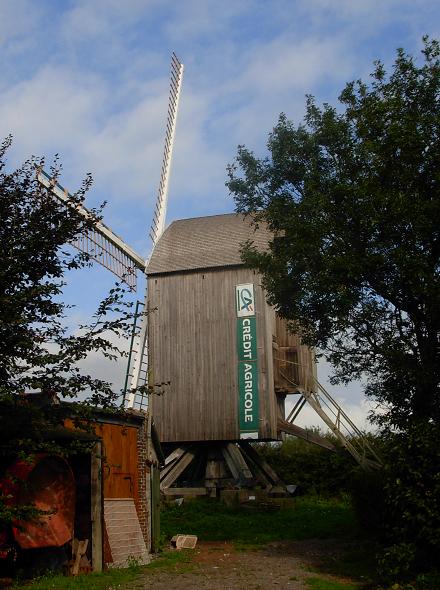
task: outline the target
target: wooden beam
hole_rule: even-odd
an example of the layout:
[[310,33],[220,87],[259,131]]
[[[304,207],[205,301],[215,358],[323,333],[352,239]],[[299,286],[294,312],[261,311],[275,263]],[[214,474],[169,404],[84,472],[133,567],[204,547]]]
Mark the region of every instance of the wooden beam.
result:
[[195,456],[193,452],[188,451],[183,455],[182,455],[178,461],[173,467],[167,475],[161,479],[161,487],[162,491],[172,485],[188,466],[191,463]]
[[200,496],[207,495],[207,489],[203,487],[189,487],[187,488],[167,488],[163,490],[164,495],[169,496]]
[[151,551],[155,553],[159,551],[160,547],[160,475],[159,468],[153,464],[150,469],[151,502],[150,507],[151,512],[150,519],[151,526],[150,527]]
[[228,446],[223,446],[222,449],[222,453],[228,467],[234,479],[235,480],[239,481],[240,477],[239,471],[238,468],[232,458],[227,447]]
[[228,467],[237,483],[250,485],[254,480],[253,475],[242,455],[239,449],[235,445],[234,443],[229,443],[222,447],[222,453]]
[[242,454],[240,449],[233,443],[228,443],[227,448],[233,460],[237,466],[240,473],[245,479],[251,480],[253,479],[253,475],[246,462]]
[[161,469],[160,474],[161,480],[169,473],[184,454],[188,449],[183,447],[179,447],[181,448],[176,449],[166,458],[165,462],[165,466]]
[[303,439],[311,443],[326,449],[333,452],[337,452],[337,448],[329,441],[323,437],[302,428],[296,425],[290,423],[283,420],[278,420],[278,429]]
[[188,450],[184,447],[179,447],[175,449],[166,457],[165,462],[165,466],[166,466],[177,459],[178,459]]
[[272,481],[267,474],[263,469],[260,464],[255,461],[246,451],[240,444],[241,451],[250,465],[252,466],[252,471],[254,476],[261,485],[267,490],[273,487]]
[[94,446],[91,453],[91,524],[92,530],[91,534],[92,566],[93,571],[98,572],[102,571],[103,563],[103,529],[102,525],[103,521],[102,482],[102,442],[97,442]]
[[282,485],[283,483],[281,479],[277,474],[270,466],[258,453],[252,446],[250,443],[242,439],[239,443],[240,446],[244,451],[260,469],[273,485]]

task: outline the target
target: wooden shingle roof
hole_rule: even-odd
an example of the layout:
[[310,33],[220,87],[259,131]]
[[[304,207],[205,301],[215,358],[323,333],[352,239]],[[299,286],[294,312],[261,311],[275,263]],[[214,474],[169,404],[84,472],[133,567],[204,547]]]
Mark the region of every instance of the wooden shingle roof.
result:
[[147,268],[147,275],[202,269],[241,265],[240,250],[241,245],[248,240],[252,240],[259,251],[267,250],[271,235],[266,228],[261,226],[256,230],[251,224],[251,220],[240,214],[227,214],[205,217],[200,217],[175,221],[171,223],[155,246]]

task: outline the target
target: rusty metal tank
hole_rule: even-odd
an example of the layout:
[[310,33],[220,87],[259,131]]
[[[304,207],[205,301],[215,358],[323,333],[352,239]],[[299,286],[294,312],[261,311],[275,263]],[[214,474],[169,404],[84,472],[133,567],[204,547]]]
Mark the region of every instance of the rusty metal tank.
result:
[[36,454],[29,460],[17,459],[8,469],[1,483],[1,491],[7,498],[8,505],[31,505],[44,513],[29,521],[17,521],[13,522],[12,532],[16,542],[23,549],[32,549],[48,547],[61,547],[73,538],[75,511],[75,482],[73,473],[68,463],[63,457],[45,454]]

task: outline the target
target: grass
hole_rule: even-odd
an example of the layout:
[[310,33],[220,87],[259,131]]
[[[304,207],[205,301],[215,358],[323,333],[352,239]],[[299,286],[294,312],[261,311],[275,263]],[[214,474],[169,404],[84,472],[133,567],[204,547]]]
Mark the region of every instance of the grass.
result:
[[149,571],[153,570],[168,571],[179,571],[179,573],[184,573],[192,570],[193,568],[192,562],[193,552],[187,549],[177,551],[164,551],[158,558],[153,560],[147,567]]
[[349,505],[336,501],[305,498],[298,498],[295,508],[287,509],[275,512],[269,512],[231,508],[219,503],[206,500],[185,503],[181,506],[168,507],[162,512],[161,527],[167,540],[177,533],[198,535],[199,540],[216,541],[227,540],[244,547],[256,547],[279,540],[299,540],[313,538],[323,539],[328,538],[352,538],[358,534],[353,513]]
[[[321,566],[316,566],[313,572],[338,575],[358,580],[360,584],[371,583],[374,576],[376,547],[360,535],[351,506],[346,502],[310,497],[297,498],[295,507],[275,512],[269,512],[228,507],[223,504],[206,500],[200,500],[185,503],[180,506],[169,506],[163,510],[161,521],[162,533],[168,539],[177,533],[194,534],[202,541],[232,541],[236,549],[248,549],[257,548],[268,543],[283,540],[324,539],[329,538],[355,542],[351,548],[336,557],[324,558]],[[307,580],[310,590],[354,590],[360,586],[313,577]]]
[[[360,540],[353,513],[349,505],[343,502],[313,498],[298,498],[294,508],[271,512],[263,511],[256,508],[231,508],[215,501],[202,500],[166,507],[162,512],[161,525],[163,537],[168,540],[174,535],[180,533],[197,535],[200,541],[232,541],[235,547],[245,549],[257,548],[268,543],[283,540],[294,540],[336,538],[343,540],[352,539]],[[163,554],[146,567],[132,567],[125,569],[113,569],[106,572],[71,578],[59,576],[44,576],[31,583],[13,587],[34,590],[113,590],[134,580],[141,575],[142,571],[167,571],[179,573],[190,572],[193,568],[191,551],[164,552]],[[363,575],[362,553],[360,548],[340,558],[323,563],[319,573],[335,573],[358,578]],[[357,586],[312,577],[307,580],[310,590],[353,590]]]
[[188,551],[184,550],[182,551],[171,551],[163,552],[159,558],[155,559],[147,566],[134,566],[122,569],[111,569],[105,572],[99,573],[95,573],[73,577],[67,577],[60,575],[53,575],[49,574],[41,577],[31,582],[24,582],[15,584],[12,589],[46,590],[114,590],[120,586],[130,582],[139,577],[145,570],[152,571],[177,571],[180,573],[185,573],[191,570],[192,553]]
[[124,569],[112,569],[108,571],[100,573],[93,573],[86,575],[81,575],[74,577],[66,577],[62,575],[53,575],[49,574],[41,577],[29,583],[19,583],[13,586],[14,589],[45,590],[108,590],[115,588],[122,584],[135,580],[142,571],[142,567],[132,567]]

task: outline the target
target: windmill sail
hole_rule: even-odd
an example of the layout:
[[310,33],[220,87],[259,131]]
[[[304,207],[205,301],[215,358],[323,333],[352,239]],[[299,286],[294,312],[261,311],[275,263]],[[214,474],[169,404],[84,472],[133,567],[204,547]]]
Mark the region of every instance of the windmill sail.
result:
[[[145,260],[138,254],[108,227],[100,221],[96,221],[92,227],[78,237],[72,244],[81,251],[86,253],[94,260],[109,270],[126,283],[131,290],[136,290],[136,269],[145,270]],[[40,168],[37,172],[37,180],[44,186],[49,189],[58,200],[67,204],[73,202],[67,190],[58,183]],[[76,209],[86,218],[91,219],[91,213],[84,207]]]
[[173,52],[171,63],[171,74],[169,99],[164,152],[160,180],[154,215],[150,233],[150,237],[154,246],[162,234],[165,228],[167,202],[168,198],[168,190],[171,165],[179,102],[183,77],[184,66]]
[[[153,243],[153,248],[163,233],[165,228],[169,181],[177,120],[179,102],[183,78],[184,66],[173,52],[171,62],[171,75],[164,150],[160,179],[154,215],[150,233],[150,237]],[[130,391],[124,393],[124,403],[131,408],[136,407],[140,409],[144,408],[148,402],[148,395],[141,392],[139,388],[148,383],[148,321],[147,292],[145,296],[144,309],[145,315],[143,315],[140,323],[139,330],[133,343],[133,367],[128,367],[128,379],[130,383]]]

